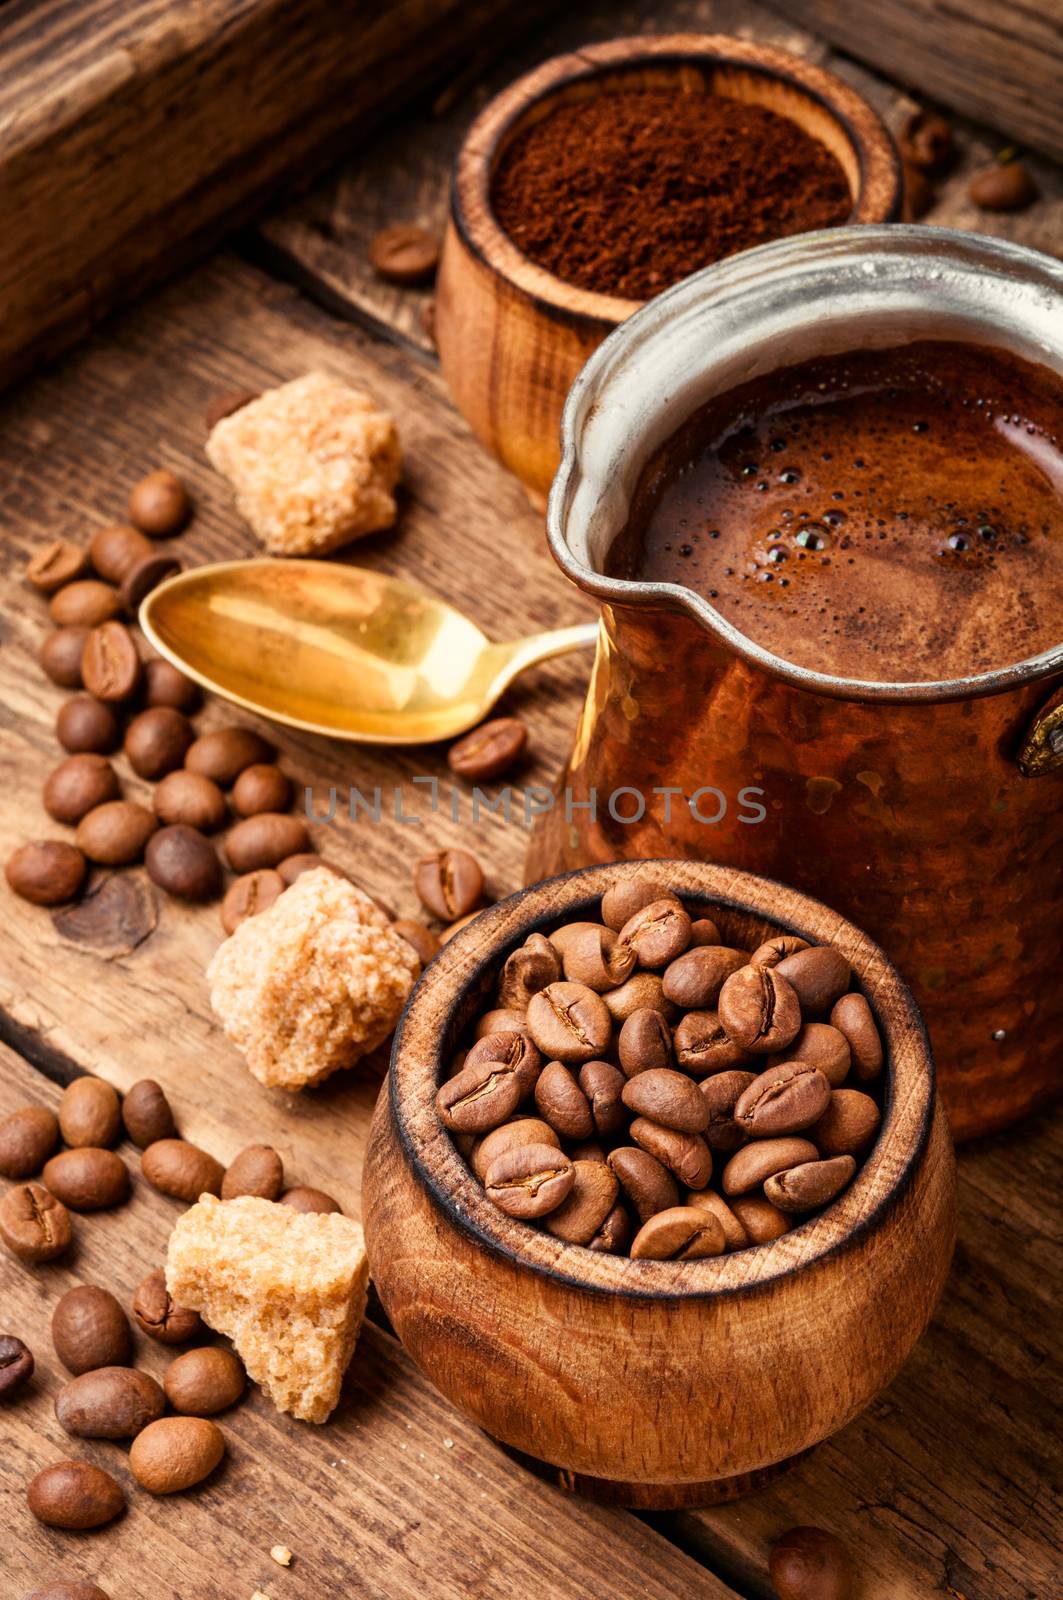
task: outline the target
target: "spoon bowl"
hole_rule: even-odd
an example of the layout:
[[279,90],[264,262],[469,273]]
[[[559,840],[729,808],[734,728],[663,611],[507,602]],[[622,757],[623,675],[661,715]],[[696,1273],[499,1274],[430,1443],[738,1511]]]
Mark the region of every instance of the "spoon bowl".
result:
[[380,744],[418,744],[453,738],[479,723],[519,672],[543,659],[594,643],[598,625],[590,623],[493,644],[473,622],[455,608],[408,583],[368,569],[324,561],[262,558],[203,566],[175,576],[151,592],[140,606],[139,621],[147,639],[163,657],[211,692],[274,721],[333,738]]

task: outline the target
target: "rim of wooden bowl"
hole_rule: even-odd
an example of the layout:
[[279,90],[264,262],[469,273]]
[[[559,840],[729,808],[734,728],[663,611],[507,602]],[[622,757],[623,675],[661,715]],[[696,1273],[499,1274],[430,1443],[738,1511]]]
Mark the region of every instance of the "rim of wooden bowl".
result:
[[[412,993],[395,1035],[387,1091],[395,1130],[410,1168],[448,1218],[483,1246],[517,1266],[588,1292],[641,1299],[712,1298],[761,1289],[853,1245],[881,1223],[907,1190],[929,1139],[935,1103],[934,1068],[926,1028],[906,983],[878,946],[852,923],[817,900],[773,880],[712,863],[660,858],[587,867],[535,884],[486,910],[441,949]],[[503,956],[532,933],[589,908],[610,886],[637,871],[669,883],[686,898],[731,913],[763,918],[781,931],[837,945],[847,957],[878,1021],[885,1051],[884,1110],[878,1136],[851,1184],[834,1203],[773,1242],[697,1262],[656,1262],[598,1253],[565,1242],[504,1214],[490,1202],[439,1118],[434,1099],[451,1054],[450,1036],[460,1031],[462,1006],[495,974]]]
[[456,159],[451,192],[451,210],[454,226],[472,254],[547,310],[561,316],[587,318],[610,327],[630,316],[647,301],[602,294],[571,284],[533,262],[497,221],[491,199],[491,183],[496,161],[513,129],[537,105],[570,86],[595,76],[611,76],[643,66],[729,70],[775,79],[827,112],[847,137],[858,166],[859,182],[847,224],[896,221],[901,215],[903,192],[901,160],[887,128],[871,105],[857,91],[831,73],[777,47],[723,35],[685,34],[625,37],[555,56],[516,80],[488,103],[473,123]]

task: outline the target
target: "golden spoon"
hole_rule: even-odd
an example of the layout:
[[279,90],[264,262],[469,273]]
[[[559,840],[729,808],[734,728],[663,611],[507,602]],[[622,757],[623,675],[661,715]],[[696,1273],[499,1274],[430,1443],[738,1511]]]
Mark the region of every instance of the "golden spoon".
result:
[[330,737],[380,744],[414,744],[452,738],[479,723],[519,672],[544,659],[595,643],[597,624],[571,626],[504,643],[492,643],[463,613],[407,583],[370,570],[326,561],[263,558],[201,566],[164,582],[144,599],[138,617],[145,635],[160,654],[208,690],[275,721]]

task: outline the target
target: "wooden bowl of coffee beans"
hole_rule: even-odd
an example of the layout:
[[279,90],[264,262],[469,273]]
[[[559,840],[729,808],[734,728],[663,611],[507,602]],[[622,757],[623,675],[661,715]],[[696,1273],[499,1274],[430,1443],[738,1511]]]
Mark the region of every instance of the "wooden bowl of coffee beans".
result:
[[772,46],[720,35],[683,34],[615,39],[550,59],[516,81],[489,103],[475,120],[458,155],[451,192],[451,209],[438,276],[434,323],[441,364],[455,402],[477,434],[542,504],[558,465],[561,406],[578,371],[607,334],[653,296],[718,259],[781,237],[841,224],[897,221],[903,206],[902,164],[890,135],[869,103],[833,74]]
[[445,946],[421,976],[396,1034],[388,1083],[377,1104],[365,1169],[363,1211],[372,1277],[399,1338],[437,1387],[483,1428],[569,1489],[636,1507],[679,1509],[743,1494],[852,1419],[892,1378],[927,1325],[948,1271],[954,1241],[955,1167],[924,1026],[906,985],[875,944],[836,912],[778,883],[713,864],[661,860],[595,866],[538,884],[482,913]]

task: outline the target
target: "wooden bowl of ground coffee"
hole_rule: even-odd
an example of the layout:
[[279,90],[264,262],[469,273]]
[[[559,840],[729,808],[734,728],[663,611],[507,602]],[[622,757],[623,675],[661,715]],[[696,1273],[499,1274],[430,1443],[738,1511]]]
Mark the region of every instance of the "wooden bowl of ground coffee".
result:
[[436,335],[442,366],[455,401],[475,431],[541,503],[557,467],[560,412],[571,382],[594,347],[647,299],[717,259],[783,236],[840,224],[897,220],[902,204],[901,164],[890,136],[873,110],[855,91],[830,74],[778,49],[723,36],[678,35],[616,40],[552,59],[517,81],[488,105],[471,128],[456,163],[451,212],[436,291]]
[[[567,1489],[643,1508],[681,1508],[730,1499],[765,1482],[788,1462],[850,1421],[892,1378],[927,1324],[948,1270],[954,1238],[955,1177],[952,1151],[920,1016],[899,975],[868,937],[817,901],[762,878],[709,864],[668,860],[593,867],[539,884],[485,911],[442,949],[414,991],[396,1036],[388,1084],[377,1103],[364,1172],[363,1215],[373,1280],[398,1336],[430,1379],[476,1423]],[[827,1208],[767,1242],[706,1259],[648,1260],[584,1248],[506,1214],[491,1202],[441,1118],[435,1098],[483,1011],[494,1005],[501,966],[531,935],[600,916],[605,891],[646,877],[680,897],[691,918],[712,917],[727,945],[749,951],[782,933],[832,947],[847,959],[877,1024],[884,1048],[880,1131],[847,1189]]]

